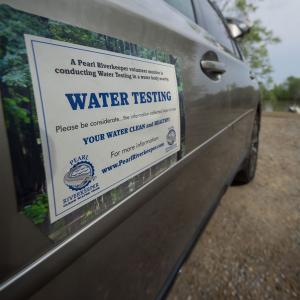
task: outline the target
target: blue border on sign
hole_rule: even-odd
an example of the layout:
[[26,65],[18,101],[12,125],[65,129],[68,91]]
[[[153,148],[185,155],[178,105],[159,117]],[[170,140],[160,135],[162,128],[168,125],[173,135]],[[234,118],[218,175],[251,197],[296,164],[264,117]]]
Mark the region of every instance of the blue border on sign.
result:
[[53,43],[49,42],[34,40],[32,38],[31,43],[32,50],[33,52],[34,62],[38,83],[39,92],[41,101],[41,105],[43,114],[43,120],[45,128],[47,146],[49,161],[50,170],[51,178],[51,183],[54,201],[55,216],[58,216],[64,213],[91,198],[96,196],[101,193],[107,190],[130,177],[137,175],[146,169],[164,159],[174,154],[179,151],[171,151],[166,155],[151,163],[147,165],[141,169],[137,171],[132,173],[126,177],[101,190],[100,191],[70,207],[60,213],[57,213],[57,210],[55,196],[55,191],[53,181],[53,174],[51,158],[50,151],[48,135],[46,123],[46,117],[44,107],[43,99],[41,90],[40,81],[36,59],[34,48],[34,43],[46,44],[53,45],[59,47],[68,48],[83,51],[101,54],[104,55],[123,58],[126,59],[147,62],[152,64],[161,65],[167,67],[175,67],[174,65],[165,63],[161,63],[147,59],[142,59],[127,57],[124,55],[110,54],[105,51],[98,51],[83,49],[71,46],[67,46]]

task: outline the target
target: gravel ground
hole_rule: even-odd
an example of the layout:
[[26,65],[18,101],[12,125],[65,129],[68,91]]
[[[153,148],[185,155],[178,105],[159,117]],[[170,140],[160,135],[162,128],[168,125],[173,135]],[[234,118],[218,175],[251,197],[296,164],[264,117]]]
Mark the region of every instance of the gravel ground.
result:
[[221,299],[300,299],[300,116],[287,113],[264,113],[262,120],[262,126],[257,174],[253,182],[244,186],[237,186],[229,188],[187,261],[182,268],[166,300]]

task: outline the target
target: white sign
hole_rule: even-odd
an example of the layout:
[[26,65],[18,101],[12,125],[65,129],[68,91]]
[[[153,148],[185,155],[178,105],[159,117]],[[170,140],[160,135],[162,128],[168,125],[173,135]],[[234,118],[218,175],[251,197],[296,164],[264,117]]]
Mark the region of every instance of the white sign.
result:
[[55,221],[112,189],[120,184],[180,150],[180,120],[178,90],[174,65],[164,63],[49,39],[27,35],[25,38],[33,84],[44,157],[51,222]]

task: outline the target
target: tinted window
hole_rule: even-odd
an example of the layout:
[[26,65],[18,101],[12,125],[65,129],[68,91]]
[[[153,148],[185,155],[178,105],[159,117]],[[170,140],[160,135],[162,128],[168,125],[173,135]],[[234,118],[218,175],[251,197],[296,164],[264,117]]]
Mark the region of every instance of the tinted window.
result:
[[190,0],[165,0],[166,2],[175,8],[189,18],[194,21],[195,21],[194,9],[193,8],[192,1]]
[[218,14],[211,4],[206,0],[202,1],[199,2],[201,3],[203,10],[203,14],[206,27],[207,31],[213,35],[217,41],[225,47],[232,52],[234,52],[231,40],[228,34],[227,28],[225,26],[223,21]]

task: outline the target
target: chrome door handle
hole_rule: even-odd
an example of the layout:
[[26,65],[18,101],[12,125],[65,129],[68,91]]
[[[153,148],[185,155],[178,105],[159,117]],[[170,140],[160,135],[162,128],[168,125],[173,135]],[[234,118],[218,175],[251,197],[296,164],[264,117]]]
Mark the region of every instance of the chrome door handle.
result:
[[201,62],[200,62],[202,70],[206,73],[217,75],[220,75],[225,73],[226,71],[226,67],[224,63],[218,61],[206,60],[201,60]]

